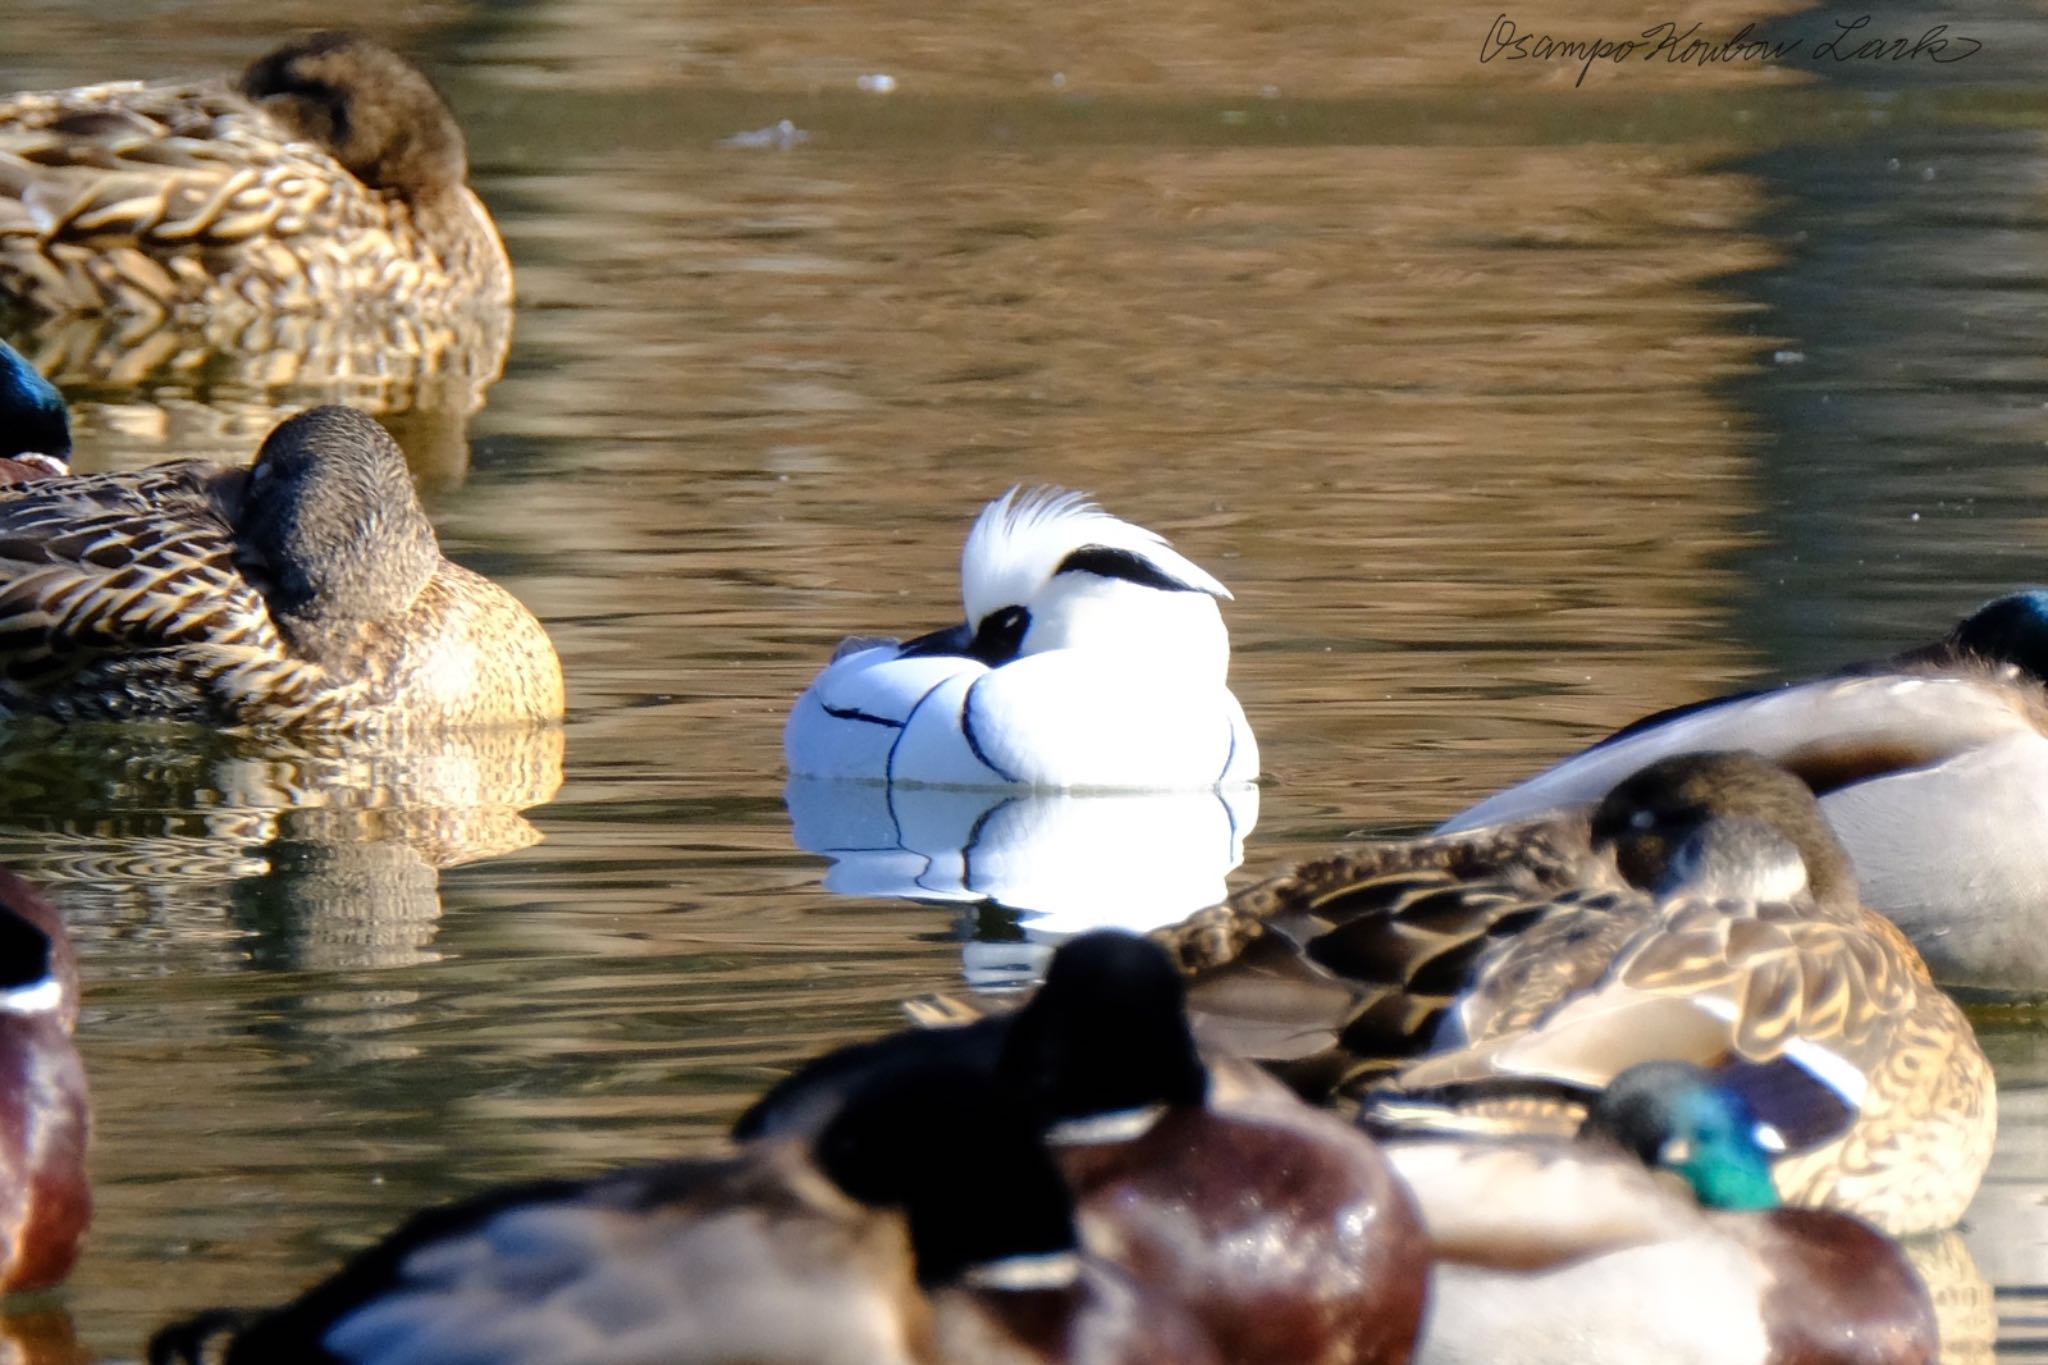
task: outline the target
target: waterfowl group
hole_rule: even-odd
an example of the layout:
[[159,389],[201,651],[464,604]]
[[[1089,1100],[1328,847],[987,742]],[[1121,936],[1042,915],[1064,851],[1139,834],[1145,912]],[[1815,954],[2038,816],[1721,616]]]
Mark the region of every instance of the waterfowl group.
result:
[[1150,531],[1112,516],[1078,494],[1058,489],[1017,487],[990,503],[974,522],[960,564],[965,621],[909,641],[850,638],[795,704],[784,733],[787,765],[795,777],[975,788],[1201,789],[1248,782],[1260,774],[1256,741],[1227,680],[1229,640],[1217,603],[1231,595],[1221,583]]
[[[1411,1138],[1383,1144],[1227,1059],[1199,1055],[1189,1034],[1173,965],[1154,945],[1105,931],[1062,947],[1039,994],[1017,1014],[877,1040],[825,1056],[779,1085],[740,1121],[732,1154],[589,1179],[514,1186],[421,1215],[287,1306],[208,1312],[157,1335],[151,1365],[295,1360],[360,1365],[661,1361],[673,1365],[803,1362],[1173,1362],[1429,1362],[1925,1365],[1937,1358],[1932,1306],[1896,1244],[1849,1214],[1777,1208],[1761,1146],[1770,1131],[1708,1073],[1667,1063],[1630,1069],[1606,1089],[1576,1144]],[[1651,1167],[1682,1172],[1684,1194],[1650,1176]]]
[[356,307],[395,312],[510,305],[513,286],[509,262],[489,213],[467,184],[467,146],[455,118],[427,78],[399,55],[360,37],[329,32],[288,44],[253,62],[233,85],[117,83],[0,99],[0,300],[33,317],[114,311],[156,315],[338,311]]
[[2031,589],[1988,602],[1936,643],[1813,680],[1701,702],[1645,718],[1552,768],[1481,802],[1441,827],[1447,833],[1515,821],[1590,802],[1615,783],[1659,757],[1700,749],[1749,749],[1789,768],[1811,787],[1849,855],[1868,903],[1905,931],[1941,982],[2033,993],[2048,987],[2048,733],[2048,591]]
[[[1105,930],[1067,941],[1028,1002],[830,1052],[767,1091],[718,1155],[498,1190],[423,1213],[282,1308],[211,1311],[157,1335],[150,1360],[440,1365],[816,1362],[1091,1365],[1582,1365],[1919,1364],[1937,1355],[1930,1297],[1890,1237],[1954,1226],[1987,1168],[1997,1123],[1991,1067],[1941,980],[2036,987],[2048,974],[2039,908],[2048,902],[2048,592],[1994,601],[1938,644],[1822,679],[1655,715],[1417,839],[1359,844],[1263,881],[1146,939]],[[73,476],[62,396],[0,342],[0,712],[8,719],[163,722],[386,740],[559,721],[563,673],[543,627],[510,593],[443,557],[396,442],[361,411],[319,406],[278,424],[247,466],[182,461],[132,473]],[[505,309],[513,291],[502,242],[468,180],[462,131],[421,72],[365,39],[326,33],[269,53],[229,86],[107,85],[0,101],[0,302],[23,316]],[[793,705],[783,736],[789,774],[827,826],[855,787],[895,826],[876,851],[940,861],[905,819],[921,789],[975,793],[966,849],[987,857],[998,812],[1068,809],[1027,795],[1240,793],[1260,776],[1259,748],[1229,682],[1223,584],[1157,535],[1063,489],[1015,487],[983,507],[961,553],[962,620],[908,641],[850,638]],[[55,1283],[75,1259],[88,1209],[75,962],[55,914],[0,873],[0,1291]],[[1230,858],[1247,827],[1224,802]]]
[[1996,1124],[1993,1076],[1967,1020],[1894,927],[1858,902],[1851,866],[1803,782],[1753,754],[1709,753],[1666,758],[1623,780],[1587,815],[1355,847],[1269,880],[1166,933],[1192,979],[1192,1003],[1209,1032],[1274,1063],[1302,1089],[1360,1099],[1369,1120],[1392,1127],[1575,1126],[1591,1096],[1635,1063],[1675,1059],[1712,1067],[1793,1068],[1818,1078],[1836,1097],[1832,1112],[1786,1124],[1812,1136],[1777,1162],[1774,1175],[1787,1201],[1852,1211],[1897,1234],[1952,1226],[1988,1165]]

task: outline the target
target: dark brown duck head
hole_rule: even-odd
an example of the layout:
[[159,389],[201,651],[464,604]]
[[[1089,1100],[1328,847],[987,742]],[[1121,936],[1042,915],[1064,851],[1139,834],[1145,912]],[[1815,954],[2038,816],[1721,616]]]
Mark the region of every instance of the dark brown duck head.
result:
[[433,529],[421,508],[402,451],[375,420],[355,409],[325,405],[280,423],[265,441],[249,474],[236,521],[239,566],[264,591],[272,612],[298,644],[306,637],[333,636],[402,615],[443,563]]
[[237,89],[301,138],[319,144],[364,184],[417,202],[463,186],[468,175],[464,136],[451,110],[427,77],[401,56],[369,40],[348,33],[326,32],[286,45],[257,60],[242,74]]
[[[1797,777],[1753,752],[1734,751],[1680,754],[1646,766],[1613,788],[1595,810],[1590,827],[1595,848],[1611,848],[1619,871],[1633,884],[1651,891],[1671,883],[1674,861],[1689,842],[1713,821],[1756,821],[1789,842],[1804,862],[1806,884],[1817,902],[1834,907],[1854,904],[1857,895],[1849,859],[1827,823],[1811,790]],[[1743,846],[1731,831],[1713,836],[1713,848],[1694,847],[1683,854],[1689,860],[1707,852],[1720,861],[1724,883],[1729,871],[1725,862]],[[1765,843],[1755,849],[1759,856],[1781,857]]]

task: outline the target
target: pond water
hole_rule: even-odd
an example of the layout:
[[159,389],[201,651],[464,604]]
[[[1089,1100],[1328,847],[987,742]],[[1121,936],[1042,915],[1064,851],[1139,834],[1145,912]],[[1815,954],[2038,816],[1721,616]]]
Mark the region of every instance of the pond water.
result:
[[[827,864],[793,842],[779,754],[785,708],[843,634],[930,630],[955,616],[958,543],[979,504],[1017,480],[1075,485],[1156,530],[1232,586],[1233,683],[1260,738],[1267,775],[1237,881],[1351,835],[1418,828],[1646,710],[1925,639],[1987,595],[2040,578],[2048,425],[2048,14],[1989,0],[1889,9],[1872,22],[1889,37],[1943,24],[1984,44],[1968,61],[1836,62],[1813,51],[1860,10],[1783,15],[1716,0],[1683,11],[1715,37],[1748,24],[1805,46],[1782,62],[1570,64],[1480,57],[1492,5],[1130,2],[1101,15],[992,4],[366,4],[358,22],[415,54],[451,95],[520,275],[515,333],[428,338],[17,336],[76,402],[82,464],[103,468],[198,452],[245,458],[280,412],[335,396],[379,407],[408,448],[450,554],[506,582],[549,624],[568,672],[572,712],[561,742],[388,756],[265,750],[172,734],[17,735],[0,752],[0,854],[62,901],[83,950],[99,1215],[71,1284],[10,1320],[29,1361],[121,1358],[171,1314],[284,1297],[415,1207],[499,1180],[698,1150],[767,1082],[822,1047],[897,1024],[901,998],[957,985],[1019,934],[1005,913],[826,891]],[[2010,1359],[2047,1349],[2048,1035],[2032,1010],[1979,1015],[2003,1087],[2001,1151],[1963,1236],[1976,1270],[1956,1272],[1957,1360],[1985,1358],[1994,1284]],[[0,81],[10,88],[230,71],[325,6],[43,4],[7,15]],[[1679,16],[1641,0],[1599,0],[1521,28],[1620,39]]]

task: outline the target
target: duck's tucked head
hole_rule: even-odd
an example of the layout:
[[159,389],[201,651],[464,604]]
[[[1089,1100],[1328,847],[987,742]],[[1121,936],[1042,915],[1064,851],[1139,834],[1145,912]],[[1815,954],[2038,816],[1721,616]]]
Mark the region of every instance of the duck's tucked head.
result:
[[324,631],[388,619],[406,610],[441,564],[438,542],[416,496],[402,451],[375,420],[352,408],[329,406],[309,410],[282,423],[267,437],[249,474],[237,525],[243,569],[262,584],[274,615],[303,628]]
[[243,74],[237,88],[300,138],[322,146],[364,184],[415,200],[464,185],[467,173],[465,140],[451,110],[426,76],[397,53],[352,34],[328,32],[288,44],[255,61]]
[[1653,889],[1661,896],[1692,895],[1715,899],[1782,902],[1795,900],[1809,891],[1807,867],[1799,848],[1777,827],[1759,818],[1725,816],[1707,820],[1673,848],[1662,878]]
[[1070,1197],[1024,1106],[983,1070],[941,1064],[906,1073],[886,1074],[853,1093],[815,1141],[814,1154],[820,1170],[850,1196],[874,1207],[901,1207],[908,1225],[920,1282],[928,1287],[965,1280],[990,1287],[1043,1287],[1070,1282],[1078,1270]]
[[1200,1105],[1206,1096],[1207,1076],[1187,1024],[1184,981],[1164,951],[1149,941],[1117,930],[1099,930],[1069,940],[1055,953],[1040,991],[1013,1019],[998,1066],[998,1075],[1030,1103],[1044,1124],[1168,1105]]
[[1616,1077],[1591,1107],[1580,1136],[1608,1139],[1653,1168],[1670,1170],[1687,1180],[1702,1206],[1733,1210],[1775,1208],[1779,1202],[1770,1173],[1771,1147],[1779,1145],[1772,1130],[1757,1120],[1737,1093],[1718,1084],[1710,1073],[1690,1063],[1662,1061],[1637,1064]]
[[[1679,754],[1646,766],[1615,786],[1594,810],[1591,833],[1596,846],[1612,848],[1619,870],[1635,885],[1652,890],[1672,881],[1674,857],[1689,840],[1711,823],[1732,819],[1762,823],[1796,849],[1804,865],[1804,881],[1816,899],[1834,905],[1854,900],[1855,886],[1849,859],[1826,822],[1810,789],[1793,774],[1752,752],[1734,751]],[[1783,850],[1752,832],[1715,831],[1705,844],[1687,854],[1687,868],[1705,867],[1724,889],[1747,878],[1753,884],[1783,884]],[[1746,854],[1764,858],[1765,867],[1738,874],[1733,865]]]
[[1956,626],[1947,642],[1956,653],[1993,662],[2012,665],[2038,680],[2048,681],[2048,590],[2036,589],[2009,594],[1989,602]]
[[964,651],[994,666],[1024,655],[1065,648],[1112,650],[1222,675],[1227,668],[1228,639],[1215,601],[1231,596],[1219,581],[1171,548],[1160,535],[1109,515],[1081,494],[1051,488],[1014,488],[984,508],[968,536],[962,558],[962,586],[966,617]]
[[0,340],[0,458],[17,458],[24,455],[41,455],[61,462],[69,460],[71,445],[68,410],[60,393],[25,357],[5,342]]

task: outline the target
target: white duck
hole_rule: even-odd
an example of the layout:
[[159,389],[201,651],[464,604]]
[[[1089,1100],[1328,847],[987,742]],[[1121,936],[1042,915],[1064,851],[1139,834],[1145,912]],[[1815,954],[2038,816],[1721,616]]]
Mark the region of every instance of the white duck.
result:
[[1254,780],[1259,772],[1256,742],[1226,679],[1230,644],[1216,601],[1231,596],[1224,586],[1149,530],[1115,518],[1077,492],[1019,486],[986,506],[968,535],[961,562],[965,622],[906,643],[849,640],[797,702],[785,730],[786,759],[792,775],[947,786],[1064,789],[1204,789]]

